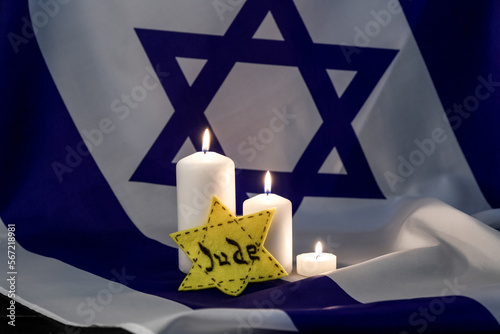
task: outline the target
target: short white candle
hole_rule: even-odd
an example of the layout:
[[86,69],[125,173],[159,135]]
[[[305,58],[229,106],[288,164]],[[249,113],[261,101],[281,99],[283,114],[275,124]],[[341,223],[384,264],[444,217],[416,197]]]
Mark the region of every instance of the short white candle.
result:
[[[208,152],[209,146],[209,134],[207,129],[204,134],[202,152],[197,152],[182,159],[176,164],[177,201],[178,221],[178,231],[183,230],[202,225],[206,222],[210,205],[212,200],[212,196],[216,195],[224,204],[228,208],[234,213],[236,208],[235,193],[235,164],[231,159],[215,152]],[[191,267],[192,263],[180,248],[179,251],[179,268],[183,273],[188,273]]]
[[297,274],[304,276],[312,276],[317,275],[336,270],[337,262],[337,258],[334,254],[322,252],[322,246],[321,242],[318,242],[314,253],[307,253],[299,254],[296,259],[297,261]]
[[243,214],[246,215],[275,207],[276,209],[264,246],[283,267],[290,274],[293,269],[293,255],[292,242],[293,238],[292,221],[292,205],[289,200],[275,194],[271,194],[271,180],[269,170],[265,178],[265,193],[255,196],[244,201],[243,206]]

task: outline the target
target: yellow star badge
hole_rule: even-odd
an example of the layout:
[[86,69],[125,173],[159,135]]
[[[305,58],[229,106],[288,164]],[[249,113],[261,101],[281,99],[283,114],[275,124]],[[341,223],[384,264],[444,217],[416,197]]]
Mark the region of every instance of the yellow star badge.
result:
[[209,288],[216,288],[229,295],[237,296],[244,290],[249,282],[258,282],[270,280],[287,276],[288,274],[278,261],[265,249],[264,244],[275,210],[274,208],[239,217],[234,216],[220,201],[217,197],[213,196],[212,202],[207,221],[204,225],[170,234],[171,238],[180,246],[193,263],[189,272],[179,287],[179,291],[204,289]]

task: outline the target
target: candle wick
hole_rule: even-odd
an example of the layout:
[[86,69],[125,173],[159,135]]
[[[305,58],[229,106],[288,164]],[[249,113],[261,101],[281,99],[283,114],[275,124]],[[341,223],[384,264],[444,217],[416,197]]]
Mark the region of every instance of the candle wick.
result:
[[203,153],[206,154],[207,152],[207,150],[203,150]]
[[316,260],[318,260],[318,258],[319,258],[321,254],[317,254],[319,255],[316,255]]

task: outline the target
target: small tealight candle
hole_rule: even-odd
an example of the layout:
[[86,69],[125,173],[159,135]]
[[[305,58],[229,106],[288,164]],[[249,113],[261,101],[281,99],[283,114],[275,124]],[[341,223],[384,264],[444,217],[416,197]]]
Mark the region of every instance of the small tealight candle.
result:
[[322,274],[331,271],[336,270],[337,262],[337,258],[334,254],[322,252],[322,246],[321,242],[316,243],[315,253],[308,253],[300,254],[296,257],[297,263],[297,274],[304,276],[312,276]]

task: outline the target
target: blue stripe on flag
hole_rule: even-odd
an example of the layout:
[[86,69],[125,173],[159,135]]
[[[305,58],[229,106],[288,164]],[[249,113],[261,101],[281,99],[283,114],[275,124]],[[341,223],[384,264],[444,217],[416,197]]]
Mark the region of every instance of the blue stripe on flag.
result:
[[402,1],[403,8],[435,86],[443,106],[463,152],[484,195],[492,207],[500,207],[500,180],[498,169],[500,162],[500,140],[498,106],[500,102],[500,64],[497,59],[500,52],[500,24],[498,18],[492,15],[500,13],[500,3],[496,1],[466,2],[453,1]]
[[460,296],[448,296],[443,298],[439,297],[388,301],[364,304],[349,305],[341,307],[335,306],[323,309],[299,310],[286,310],[301,333],[376,333],[387,334],[432,333],[495,333],[499,331],[499,325],[493,316],[479,303],[469,298]]

